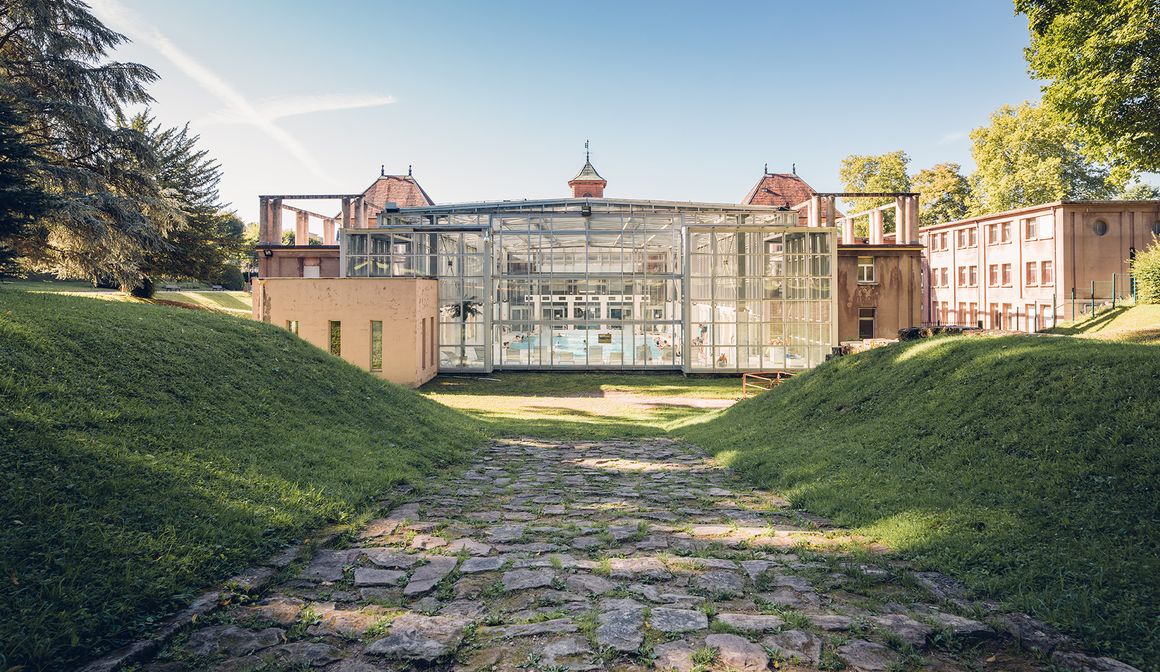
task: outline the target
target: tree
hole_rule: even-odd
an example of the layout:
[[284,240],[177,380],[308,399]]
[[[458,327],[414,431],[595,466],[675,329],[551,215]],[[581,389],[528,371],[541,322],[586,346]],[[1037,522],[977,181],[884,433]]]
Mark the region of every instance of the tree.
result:
[[222,274],[227,264],[234,264],[244,251],[244,224],[236,214],[223,212],[219,201],[220,165],[197,146],[200,137],[190,134],[188,125],[178,128],[162,128],[145,112],[131,119],[130,126],[144,134],[158,160],[157,184],[178,215],[177,221],[165,238],[166,245],[143,261],[142,270],[152,275],[210,281]]
[[1113,177],[1106,167],[1093,163],[1086,157],[1066,124],[1044,107],[1025,102],[1016,108],[1005,105],[991,115],[989,125],[971,131],[972,155],[977,167],[971,178],[971,214],[985,214],[1059,200],[1106,199],[1123,184],[1122,178]]
[[1115,161],[1124,176],[1133,171],[1160,172],[1160,3],[1150,0],[1015,0],[1016,11],[1027,15],[1032,43],[1025,52],[1031,74],[1048,82],[1043,88],[1045,104],[1076,130],[1090,156],[1102,162]]
[[[911,159],[904,151],[898,150],[878,155],[850,155],[842,160],[839,177],[845,192],[911,192],[911,182],[906,169]],[[891,203],[894,199],[887,197],[865,198],[847,201],[846,208],[863,210]],[[891,209],[884,212],[884,232],[895,231],[894,213]],[[858,235],[865,235],[863,231]]]
[[137,64],[105,61],[106,53],[127,39],[103,25],[80,0],[9,0],[0,5],[0,102],[14,110],[20,120],[14,132],[33,152],[27,172],[35,177],[42,191],[54,195],[53,206],[33,223],[7,235],[4,243],[32,267],[75,277],[112,277],[129,287],[142,283],[140,268],[149,253],[165,247],[164,236],[177,221],[177,213],[162,195],[154,178],[159,167],[143,133],[120,123],[126,106],[149,102],[145,86],[158,77],[152,70]]
[[961,166],[956,163],[939,163],[934,166],[917,171],[911,179],[911,189],[920,193],[920,226],[929,226],[962,219],[967,215],[970,187],[968,180],[961,173]]
[[15,273],[15,251],[6,246],[5,241],[20,233],[44,212],[48,202],[48,197],[33,179],[34,148],[25,142],[20,132],[23,121],[12,105],[0,99],[0,274]]
[[1117,194],[1115,198],[1121,200],[1160,200],[1160,187],[1142,182],[1137,182],[1126,187]]

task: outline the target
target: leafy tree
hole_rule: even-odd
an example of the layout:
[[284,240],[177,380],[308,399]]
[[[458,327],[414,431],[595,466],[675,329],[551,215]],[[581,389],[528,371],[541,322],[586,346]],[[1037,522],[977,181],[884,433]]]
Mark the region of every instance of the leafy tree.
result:
[[222,212],[218,189],[221,177],[220,165],[208,157],[208,152],[197,147],[199,137],[190,133],[188,125],[178,128],[162,128],[145,112],[133,118],[130,125],[145,135],[158,161],[157,184],[178,214],[178,221],[166,237],[166,245],[143,261],[142,268],[152,275],[208,281],[221,274],[227,264],[234,264],[244,251],[244,223],[233,213]]
[[5,243],[32,267],[74,277],[113,278],[127,286],[142,284],[141,266],[150,252],[165,248],[164,236],[177,221],[178,214],[156,184],[157,161],[143,132],[121,124],[126,106],[149,102],[145,86],[158,75],[143,65],[105,61],[107,52],[127,39],[103,25],[80,0],[8,0],[0,5],[0,102],[15,111],[19,121],[15,131],[25,146],[33,148],[28,167],[44,192],[54,195],[53,206],[33,223],[7,235]]
[[968,211],[968,203],[970,196],[970,185],[966,177],[961,174],[960,164],[947,162],[920,170],[911,178],[913,190],[921,193],[920,202],[920,226],[930,226],[964,218]]
[[1142,182],[1137,182],[1126,187],[1115,196],[1116,199],[1125,200],[1160,200],[1160,187]]
[[1160,237],[1154,236],[1151,244],[1145,249],[1137,254],[1135,258],[1131,263],[1131,269],[1136,282],[1137,302],[1155,304],[1160,303]]
[[1124,175],[1131,171],[1160,172],[1160,3],[1150,0],[1015,0],[1016,11],[1028,15],[1031,43],[1025,54],[1032,74],[1049,82],[1043,87],[1045,104],[1076,130],[1091,157],[1118,162]]
[[977,167],[971,178],[971,214],[982,214],[1001,211],[1064,199],[1080,200],[1108,198],[1123,183],[1123,179],[1112,176],[1107,168],[1093,163],[1086,157],[1066,124],[1044,107],[1025,102],[1017,108],[1005,105],[991,115],[990,125],[974,129],[971,133],[972,155]]
[[[911,181],[906,170],[911,159],[904,151],[898,150],[878,155],[850,155],[842,160],[839,176],[845,192],[911,192]],[[847,201],[846,208],[861,210],[891,203],[894,199],[887,197],[880,198],[865,198]],[[892,210],[887,210],[884,214],[884,231],[890,232],[895,230],[894,214]],[[859,227],[864,225],[859,221]],[[865,235],[865,231],[858,234]]]
[[20,132],[22,120],[12,105],[0,98],[0,274],[10,274],[16,272],[15,251],[9,248],[4,242],[16,235],[43,213],[47,205],[48,197],[34,181],[32,173],[35,156],[34,148],[26,143]]

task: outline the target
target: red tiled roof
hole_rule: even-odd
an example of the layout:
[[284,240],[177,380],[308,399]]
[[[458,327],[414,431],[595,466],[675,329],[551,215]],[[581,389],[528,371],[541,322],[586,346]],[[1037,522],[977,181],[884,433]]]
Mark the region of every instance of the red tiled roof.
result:
[[816,193],[804,180],[795,174],[778,174],[764,174],[762,178],[742,201],[742,205],[761,205],[783,207],[793,207],[807,200]]
[[385,175],[379,177],[362,194],[367,204],[371,206],[376,214],[389,202],[394,202],[399,208],[412,207],[418,207],[434,205],[433,201],[412,176]]

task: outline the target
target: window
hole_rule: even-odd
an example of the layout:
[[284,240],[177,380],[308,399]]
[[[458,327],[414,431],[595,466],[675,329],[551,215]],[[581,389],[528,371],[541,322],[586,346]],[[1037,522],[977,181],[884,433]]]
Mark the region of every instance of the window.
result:
[[1018,326],[1014,309],[1012,304],[1003,304],[1003,309],[1004,321],[1007,330],[1014,330],[1018,329]]
[[977,272],[977,265],[973,265],[968,267],[968,286],[972,287],[976,287],[978,283]]
[[945,302],[941,302],[941,323],[946,324],[948,316],[948,302],[943,301]]
[[1034,240],[1038,238],[1037,233],[1037,218],[1030,218],[1024,221],[1024,236],[1025,240]]
[[959,302],[957,308],[955,323],[961,325],[965,322],[967,315],[967,304],[964,302]]
[[1054,284],[1053,267],[1053,261],[1043,261],[1041,264],[1040,280],[1043,285],[1050,285]]
[[1012,265],[1008,263],[1006,264],[1002,264],[1001,268],[1002,274],[1002,286],[1011,286],[1012,282]]
[[990,303],[989,309],[992,329],[1002,329],[1002,314],[1000,311],[999,304],[995,303]]
[[1011,222],[1005,222],[1001,224],[1000,242],[1004,243],[1008,243],[1011,239]]
[[948,233],[944,232],[940,234],[940,245],[942,250],[948,250],[949,246]]
[[288,320],[286,323],[287,330],[296,335],[300,334],[299,333],[299,321],[295,320]]
[[424,368],[428,366],[428,318],[423,318],[421,321],[421,331],[422,353],[421,364]]
[[959,249],[966,248],[966,229],[961,229],[956,232],[956,244]]
[[988,245],[996,245],[999,241],[999,227],[997,223],[992,223],[987,225],[987,241]]
[[436,362],[436,354],[437,350],[436,345],[436,339],[437,333],[435,327],[435,318],[430,316],[429,321],[431,326],[428,332],[429,338],[430,366],[435,366]]
[[1025,276],[1025,283],[1030,286],[1038,285],[1038,262],[1031,261],[1026,263]]
[[970,324],[976,324],[978,321],[978,304],[973,302],[969,304],[969,314]]
[[989,273],[988,286],[994,287],[999,285],[999,281],[1000,277],[999,272],[999,264],[991,264],[989,267]]
[[1101,219],[1095,221],[1092,226],[1094,234],[1097,236],[1105,236],[1108,230],[1108,225],[1106,221]]
[[[370,371],[381,371],[383,358],[382,327],[382,321],[370,321]],[[424,320],[423,325],[423,331],[426,332],[426,323]],[[423,357],[426,358],[425,339]]]
[[876,283],[874,256],[859,256],[857,259],[858,283]]
[[941,270],[941,286],[945,287],[949,287],[949,268],[943,267]]
[[328,336],[329,352],[334,355],[341,356],[341,321],[330,321]]
[[1039,330],[1037,309],[1035,304],[1025,304],[1025,325],[1027,333],[1033,333]]
[[959,266],[957,270],[957,286],[962,287],[967,286],[967,267],[963,266]]
[[875,328],[875,316],[876,310],[873,308],[859,308],[859,338],[864,340],[874,338]]
[[968,247],[977,247],[977,230],[974,228],[970,228],[968,231]]

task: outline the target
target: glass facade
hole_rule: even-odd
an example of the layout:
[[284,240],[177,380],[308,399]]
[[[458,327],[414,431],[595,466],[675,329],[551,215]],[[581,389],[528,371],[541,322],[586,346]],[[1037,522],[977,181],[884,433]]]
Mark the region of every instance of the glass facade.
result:
[[836,344],[834,282],[836,249],[832,229],[797,227],[797,213],[769,208],[650,202],[571,199],[541,202],[512,202],[408,209],[381,215],[379,229],[345,229],[340,238],[343,274],[348,277],[434,277],[439,284],[438,367],[445,371],[486,371],[494,369],[678,369],[688,371],[733,371],[807,368],[822,362]]

